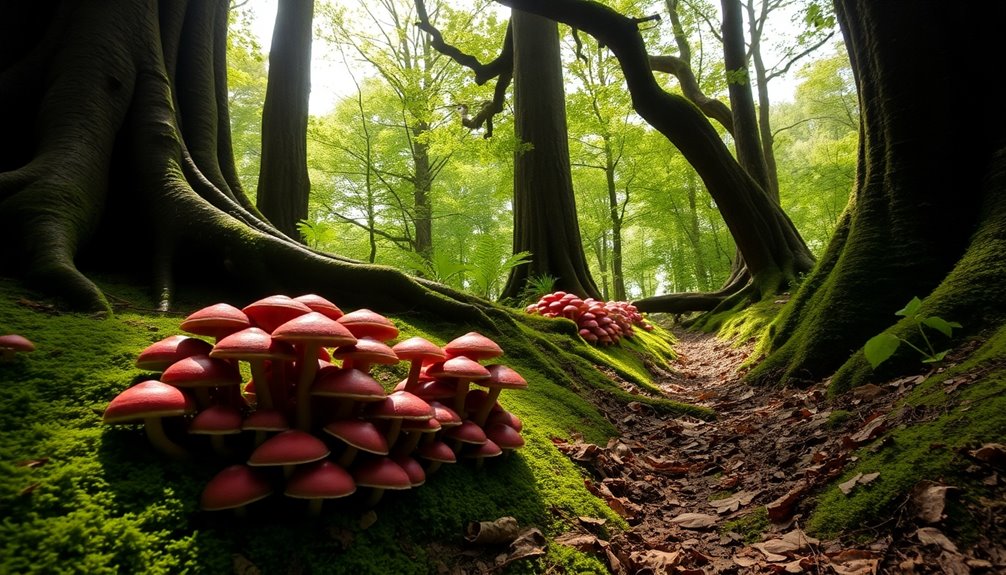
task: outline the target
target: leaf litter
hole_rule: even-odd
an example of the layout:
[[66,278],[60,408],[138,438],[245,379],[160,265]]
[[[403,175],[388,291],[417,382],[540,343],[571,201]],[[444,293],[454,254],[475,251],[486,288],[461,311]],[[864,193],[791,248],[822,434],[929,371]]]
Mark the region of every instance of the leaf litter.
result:
[[[718,412],[715,422],[666,416],[599,396],[594,398],[621,434],[603,446],[586,443],[579,437],[552,440],[557,447],[586,470],[586,487],[629,523],[630,528],[605,540],[597,527],[582,523],[552,541],[598,556],[615,575],[749,573],[831,573],[839,575],[863,575],[879,573],[1006,573],[1006,549],[1003,542],[987,540],[966,550],[940,529],[947,498],[957,487],[921,481],[907,501],[914,513],[907,523],[886,531],[875,529],[873,541],[816,540],[800,528],[814,496],[854,462],[853,450],[870,444],[912,415],[893,412],[894,402],[924,380],[923,376],[904,377],[881,385],[870,384],[834,400],[826,397],[827,380],[804,388],[753,388],[742,381],[738,368],[750,351],[706,335],[680,331],[675,372],[666,374],[660,388],[669,399],[707,406]],[[969,454],[977,462],[1003,462],[1004,446],[991,443]],[[878,479],[879,472],[860,473],[838,486],[848,495]],[[845,423],[836,425],[830,417],[839,408],[849,413]],[[735,532],[747,520],[759,526],[744,534]],[[766,513],[768,522],[757,524],[757,514]]]

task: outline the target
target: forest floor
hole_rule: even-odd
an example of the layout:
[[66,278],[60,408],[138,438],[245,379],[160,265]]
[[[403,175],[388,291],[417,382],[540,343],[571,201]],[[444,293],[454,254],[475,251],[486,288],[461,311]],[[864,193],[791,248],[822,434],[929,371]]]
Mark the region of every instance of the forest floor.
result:
[[[659,416],[641,404],[606,402],[600,407],[621,432],[605,446],[555,439],[556,446],[586,470],[588,489],[605,500],[631,527],[610,537],[601,522],[588,517],[579,518],[579,528],[556,538],[556,542],[598,555],[614,574],[713,573],[1001,573],[1006,561],[1000,513],[971,498],[969,513],[978,519],[978,538],[966,544],[952,541],[944,524],[948,501],[970,501],[953,487],[923,481],[881,525],[864,525],[854,533],[843,533],[832,540],[816,540],[803,530],[811,504],[824,486],[839,476],[856,457],[856,448],[868,448],[885,428],[896,425],[889,416],[899,399],[924,377],[905,377],[882,386],[868,385],[839,398],[827,398],[825,381],[806,388],[754,388],[742,381],[739,367],[750,351],[708,335],[680,331],[676,347],[679,357],[671,372],[660,373],[659,385],[669,399],[712,407],[718,415],[715,421]],[[839,485],[844,493],[867,488],[877,474],[858,474]],[[993,467],[978,465],[972,470],[1002,494],[1003,482]]]

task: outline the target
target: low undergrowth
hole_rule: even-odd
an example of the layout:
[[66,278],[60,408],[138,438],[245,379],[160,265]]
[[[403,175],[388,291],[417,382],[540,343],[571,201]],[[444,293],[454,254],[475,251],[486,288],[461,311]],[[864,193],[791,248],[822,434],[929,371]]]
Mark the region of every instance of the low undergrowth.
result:
[[[545,335],[523,324],[494,337],[506,353],[500,360],[518,371],[530,383],[527,392],[504,393],[499,401],[523,420],[526,448],[505,460],[489,461],[481,471],[463,463],[444,467],[419,489],[387,494],[371,515],[352,503],[332,503],[321,519],[309,521],[291,501],[276,496],[258,504],[244,520],[225,512],[207,513],[197,509],[201,488],[224,464],[217,461],[173,462],[152,451],[141,429],[102,426],[101,415],[110,398],[146,375],[132,365],[140,349],[180,330],[181,314],[166,315],[142,309],[153,305],[138,291],[125,286],[102,285],[120,306],[114,317],[63,313],[7,280],[0,280],[0,331],[21,333],[34,341],[38,350],[0,366],[5,393],[0,401],[0,509],[0,573],[225,573],[253,566],[262,572],[365,573],[429,573],[444,557],[430,555],[431,542],[461,545],[464,523],[512,515],[524,526],[537,526],[550,536],[561,532],[579,516],[603,517],[611,528],[624,527],[624,522],[584,487],[582,473],[556,449],[551,439],[577,434],[603,445],[616,431],[587,399],[594,392],[641,400],[615,385],[595,365],[608,361],[640,386],[651,385],[645,374],[645,363],[667,361],[671,349],[652,335],[629,351],[605,351],[599,355],[559,330]],[[553,544],[543,559],[513,562],[505,572],[514,573],[559,569],[569,572],[604,571],[595,558]],[[440,345],[469,330],[469,326],[431,323],[425,317],[393,317],[403,339],[418,334]],[[405,363],[378,375],[389,388],[404,374]],[[668,411],[692,409],[664,400],[642,398]]]

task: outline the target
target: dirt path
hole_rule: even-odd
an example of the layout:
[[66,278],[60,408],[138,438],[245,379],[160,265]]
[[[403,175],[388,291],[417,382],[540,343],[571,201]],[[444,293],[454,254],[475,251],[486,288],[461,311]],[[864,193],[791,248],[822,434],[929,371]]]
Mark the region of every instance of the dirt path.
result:
[[[842,473],[857,447],[875,439],[894,400],[918,378],[900,379],[885,389],[870,385],[838,401],[827,401],[823,383],[804,389],[754,388],[742,382],[738,368],[750,350],[735,348],[706,334],[678,333],[679,361],[659,384],[669,399],[707,406],[718,412],[716,421],[660,417],[641,404],[603,406],[622,434],[605,446],[557,441],[557,446],[590,472],[588,487],[628,521],[632,529],[606,540],[603,528],[588,518],[581,518],[581,528],[559,537],[556,541],[603,557],[614,574],[707,573],[992,573],[994,563],[958,551],[934,526],[924,533],[937,539],[923,546],[918,526],[898,516],[890,524],[862,530],[869,541],[854,548],[845,542],[813,540],[802,531],[808,500],[828,482]],[[831,414],[840,407],[849,415],[838,423]],[[848,488],[871,481],[866,475]]]

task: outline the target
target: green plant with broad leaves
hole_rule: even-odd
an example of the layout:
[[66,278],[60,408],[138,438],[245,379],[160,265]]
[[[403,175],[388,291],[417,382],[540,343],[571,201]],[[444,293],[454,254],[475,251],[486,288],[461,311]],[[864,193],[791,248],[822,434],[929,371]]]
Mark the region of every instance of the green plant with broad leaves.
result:
[[918,297],[914,297],[902,310],[896,311],[895,315],[907,318],[914,323],[925,344],[925,350],[902,338],[887,332],[879,334],[873,337],[865,344],[864,351],[866,358],[874,369],[891,357],[903,342],[921,355],[923,363],[937,363],[943,360],[949,350],[937,352],[926,333],[926,328],[935,330],[948,337],[952,337],[954,328],[962,328],[961,324],[943,319],[937,316],[925,316],[919,313],[922,303]]

